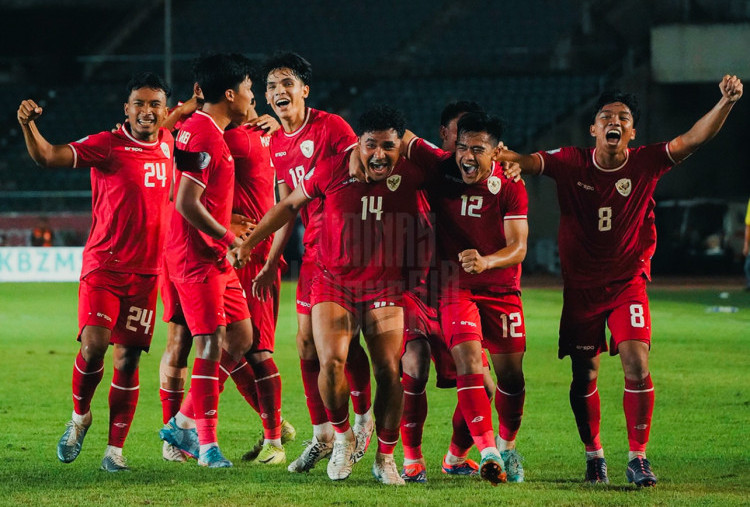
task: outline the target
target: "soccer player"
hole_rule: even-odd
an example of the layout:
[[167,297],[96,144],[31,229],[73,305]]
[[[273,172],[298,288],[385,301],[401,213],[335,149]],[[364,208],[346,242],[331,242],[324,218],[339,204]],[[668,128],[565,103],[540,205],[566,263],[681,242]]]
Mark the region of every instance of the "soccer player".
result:
[[[251,292],[253,281],[265,264],[272,240],[270,236],[255,248],[249,262],[237,272],[242,286],[246,288],[246,298],[251,317],[254,339],[252,348],[245,356],[252,372],[230,372],[235,380],[241,374],[252,376],[256,391],[255,402],[258,407],[264,429],[264,436],[243,459],[251,459],[264,464],[277,464],[287,461],[283,443],[293,439],[296,433],[293,427],[281,417],[281,377],[273,358],[276,323],[278,315],[282,265],[278,267],[271,287],[259,293]],[[274,182],[275,178],[269,150],[271,135],[278,127],[269,132],[257,124],[258,118],[253,102],[246,123],[225,133],[224,138],[235,162],[235,187],[233,205],[233,212],[256,222],[275,204]],[[248,369],[247,363],[238,367]]]
[[[241,285],[234,270],[226,258],[228,248],[241,245],[241,241],[230,229],[234,176],[233,160],[223,136],[227,124],[244,122],[253,101],[250,60],[238,54],[216,54],[201,58],[196,64],[194,71],[204,98],[202,109],[192,114],[184,123],[176,139],[177,187],[169,236],[167,240],[166,261],[170,279],[174,284],[185,321],[196,345],[196,355],[193,367],[190,390],[178,413],[160,433],[161,438],[191,455],[198,455],[199,465],[215,468],[231,467],[232,463],[222,455],[217,442],[218,397],[220,389],[220,363],[222,347],[231,360],[221,362],[231,372],[252,344],[252,325]],[[194,441],[192,428],[197,428],[198,449]]]
[[[427,481],[426,465],[421,448],[423,430],[428,410],[426,387],[428,381],[430,355],[435,363],[438,387],[453,389],[456,385],[456,368],[440,329],[438,311],[436,273],[434,269],[434,216],[431,212],[426,194],[423,190],[419,197],[423,212],[422,221],[424,225],[419,236],[421,243],[413,250],[424,254],[424,258],[418,259],[418,263],[425,269],[424,273],[415,273],[416,283],[404,293],[404,307],[405,323],[404,350],[401,359],[404,406],[401,424],[401,435],[404,452],[404,465],[400,476],[407,482],[423,483]],[[442,462],[442,473],[454,475],[477,475],[479,466],[476,462],[468,458],[468,452],[474,443],[459,406],[457,406],[452,419],[453,431],[450,447]],[[474,102],[460,101],[447,104],[441,114],[439,134],[442,141],[442,151],[455,152],[458,119],[468,112],[482,112],[481,106]],[[485,387],[491,399],[495,386],[486,363],[484,374]]]
[[[310,63],[296,53],[278,53],[269,58],[263,65],[263,74],[266,78],[266,100],[278,117],[283,127],[270,138],[271,161],[276,170],[278,194],[281,199],[287,197],[316,165],[319,159],[342,152],[358,141],[351,128],[341,117],[305,106],[312,70]],[[313,427],[313,438],[298,458],[289,465],[289,472],[305,472],[313,468],[316,463],[332,452],[334,431],[328,418],[318,388],[320,365],[314,345],[311,321],[311,288],[313,279],[320,273],[316,261],[323,200],[317,199],[302,209],[301,216],[305,231],[303,239],[305,250],[300,269],[296,295],[298,331],[296,339],[306,400]],[[361,459],[367,449],[373,430],[373,422],[370,407],[370,370],[366,354],[358,341],[352,343],[346,363],[346,374],[349,382],[355,417],[354,432],[358,435],[355,459]],[[271,291],[278,275],[278,265],[285,245],[291,236],[293,224],[286,224],[274,237],[265,264],[254,280],[252,291],[255,297]]]
[[669,141],[633,148],[628,146],[635,137],[639,111],[634,95],[615,92],[602,94],[596,104],[589,131],[595,142],[595,148],[564,147],[553,151],[521,155],[506,149],[498,153],[498,159],[518,162],[524,174],[545,174],[556,181],[561,214],[558,238],[564,286],[564,299],[559,332],[559,358],[570,355],[572,370],[570,401],[587,459],[586,482],[608,483],[608,474],[600,437],[600,402],[597,387],[600,353],[608,350],[604,326],[610,329],[610,355],[619,354],[625,378],[623,402],[630,450],[626,472],[627,480],[639,486],[654,486],[657,480],[646,454],[654,402],[654,389],[648,362],[651,339],[651,326],[646,284],[650,279],[650,261],[656,245],[653,195],[658,179],[718,133],[736,101],[743,95],[742,82],[735,76],[726,75],[719,84],[721,97],[717,104],[685,133]]
[[36,120],[43,112],[33,100],[22,101],[17,114],[29,153],[36,163],[45,167],[91,167],[93,224],[83,253],[83,266],[79,290],[79,339],[81,346],[74,363],[72,386],[74,407],[71,419],[57,446],[57,457],[64,463],[73,462],[80,452],[84,438],[93,421],[90,406],[95,390],[103,376],[103,360],[109,344],[113,345],[114,372],[109,394],[110,418],[109,438],[101,468],[109,472],[129,471],[122,449],[133,419],[139,392],[139,360],[142,351],[149,349],[153,331],[158,279],[166,227],[166,209],[173,156],[173,139],[169,131],[160,127],[167,116],[167,99],[171,90],[159,75],[144,72],[133,77],[127,86],[128,98],[123,108],[128,121],[115,132],[105,131],[65,145],[51,145],[38,130]]
[[[525,328],[520,293],[521,262],[525,258],[528,232],[527,216],[528,200],[524,184],[507,179],[492,157],[502,137],[502,125],[500,121],[483,113],[467,113],[458,120],[455,155],[437,149],[420,139],[407,136],[409,160],[420,166],[438,168],[443,179],[427,189],[431,207],[435,215],[437,244],[441,275],[439,300],[441,328],[456,365],[459,407],[482,457],[479,469],[481,476],[492,483],[523,481],[524,472],[514,443],[521,421],[525,396],[525,384],[522,367],[525,344]],[[485,392],[482,360],[484,347],[489,350],[497,378],[495,406],[499,416],[499,435],[494,439],[490,400]]]
[[322,216],[318,257],[322,270],[313,282],[311,314],[314,340],[321,367],[318,383],[328,417],[336,432],[333,449],[327,471],[332,480],[346,479],[351,474],[356,438],[349,423],[348,388],[344,368],[350,343],[358,329],[362,329],[371,357],[377,385],[374,408],[378,447],[372,474],[383,484],[399,485],[404,483],[393,460],[393,451],[397,442],[403,390],[399,381],[399,361],[403,337],[403,315],[401,304],[407,240],[414,236],[417,211],[416,191],[425,184],[427,174],[400,157],[400,144],[405,128],[402,114],[385,105],[365,111],[359,122],[359,156],[370,182],[362,182],[349,176],[349,158],[353,156],[351,150],[319,161],[314,171],[301,180],[298,187],[267,214],[239,251],[238,258],[244,261],[254,246],[268,234],[294,219],[299,209],[317,199],[324,199],[326,212]]

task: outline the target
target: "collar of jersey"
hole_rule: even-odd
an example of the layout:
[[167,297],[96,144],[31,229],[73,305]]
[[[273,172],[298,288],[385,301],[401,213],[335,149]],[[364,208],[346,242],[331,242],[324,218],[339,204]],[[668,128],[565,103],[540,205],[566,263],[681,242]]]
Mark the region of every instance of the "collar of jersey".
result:
[[595,159],[596,147],[592,152],[592,161],[595,167],[599,170],[605,172],[614,172],[619,170],[623,168],[628,162],[629,158],[629,154],[630,148],[626,148],[626,157],[624,162],[618,167],[609,169],[599,166]]
[[305,119],[303,123],[299,128],[294,131],[290,133],[288,133],[284,131],[284,135],[287,137],[293,137],[299,134],[304,128],[307,124],[309,120],[310,116],[310,108],[306,107]]
[[[135,143],[143,146],[152,147],[157,146],[160,140],[160,136],[153,142],[147,142],[141,141],[133,137],[126,127],[126,123],[121,126],[121,129],[125,136],[131,141]],[[161,131],[160,128],[159,135]]]
[[223,134],[225,130],[218,126],[218,125],[215,121],[211,115],[200,110],[196,110],[194,114],[198,114],[206,117],[211,121],[221,134]]

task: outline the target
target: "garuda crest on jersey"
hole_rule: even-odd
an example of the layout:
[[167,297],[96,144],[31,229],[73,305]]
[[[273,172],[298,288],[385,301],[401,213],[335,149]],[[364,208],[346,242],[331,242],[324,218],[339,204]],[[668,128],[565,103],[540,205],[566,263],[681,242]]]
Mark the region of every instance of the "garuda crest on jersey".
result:
[[498,194],[501,188],[502,184],[500,178],[496,176],[491,176],[487,181],[487,185],[490,192],[494,195]]
[[615,183],[615,186],[618,193],[625,197],[629,196],[631,192],[632,188],[632,184],[630,178],[622,178]]
[[389,177],[388,177],[386,181],[388,188],[392,191],[396,191],[400,185],[401,181],[401,175],[393,175]]
[[311,158],[313,154],[314,148],[314,144],[312,140],[304,140],[300,145],[300,149],[303,155],[308,158]]
[[162,151],[166,158],[171,158],[170,155],[170,149],[169,145],[165,142],[160,143],[160,147]]

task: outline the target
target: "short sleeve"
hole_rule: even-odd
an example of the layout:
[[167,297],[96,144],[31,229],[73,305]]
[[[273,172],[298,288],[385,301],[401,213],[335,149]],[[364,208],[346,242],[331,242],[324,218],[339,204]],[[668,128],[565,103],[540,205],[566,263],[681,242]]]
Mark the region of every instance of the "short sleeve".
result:
[[435,172],[441,163],[452,156],[451,152],[448,152],[441,149],[421,138],[413,138],[407,149],[407,159],[416,165],[421,167],[429,174]]
[[[341,156],[334,156],[325,158],[319,161],[318,164],[305,175],[300,182],[299,185],[304,193],[308,198],[313,199],[323,196],[330,185],[333,175],[333,171],[337,166],[337,162],[340,164],[342,160]],[[348,157],[344,156],[343,160],[348,161]]]
[[226,131],[224,135],[224,139],[228,147],[231,154],[234,158],[248,158],[251,149],[251,145],[247,131],[242,127],[239,127]]
[[102,132],[97,134],[85,137],[75,142],[69,143],[74,155],[74,160],[73,167],[90,167],[94,166],[101,170],[106,170],[106,162],[110,156],[113,134],[109,132]]
[[528,211],[528,196],[524,182],[521,180],[515,182],[508,179],[503,186],[503,191],[499,194],[504,203],[504,220],[519,219],[527,219]]
[[331,113],[327,118],[327,124],[328,136],[333,153],[341,153],[357,142],[357,137],[352,128],[344,119],[339,116]]

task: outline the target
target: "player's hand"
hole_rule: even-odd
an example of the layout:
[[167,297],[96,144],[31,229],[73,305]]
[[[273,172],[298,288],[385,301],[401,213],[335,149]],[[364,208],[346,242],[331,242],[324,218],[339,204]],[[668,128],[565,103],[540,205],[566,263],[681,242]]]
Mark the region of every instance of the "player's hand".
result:
[[29,122],[33,121],[41,115],[44,110],[39,106],[31,99],[26,100],[22,101],[17,112],[17,119],[21,125],[28,125]]
[[355,178],[361,182],[369,182],[369,178],[361,161],[359,145],[355,145],[352,151],[349,162],[349,176]]
[[459,262],[466,273],[477,274],[481,273],[487,269],[488,263],[486,259],[477,252],[479,251],[472,249],[462,251],[458,254]]
[[266,263],[253,280],[251,292],[253,296],[263,301],[270,297],[277,278],[278,266],[274,263]]
[[740,99],[743,93],[743,85],[740,79],[735,75],[725,75],[719,85],[723,97],[727,99],[730,102],[735,102]]
[[746,243],[746,244],[743,245],[742,255],[746,257],[747,257],[750,252],[750,245]]
[[[110,132],[113,133],[114,133],[118,132],[121,128],[123,124],[124,123],[116,123],[114,127],[112,128]],[[129,122],[128,121],[127,118],[124,122],[125,123]]]
[[268,134],[272,134],[281,128],[281,126],[277,119],[270,115],[266,114],[263,115],[248,121],[247,123],[253,126],[255,126],[263,130]]
[[243,240],[250,236],[250,235],[255,228],[257,223],[252,219],[240,214],[232,214],[231,218],[230,227],[231,231],[239,238]]
[[233,263],[233,266],[238,269],[243,267],[248,261],[250,256],[251,250],[244,242],[233,252],[235,259]]

